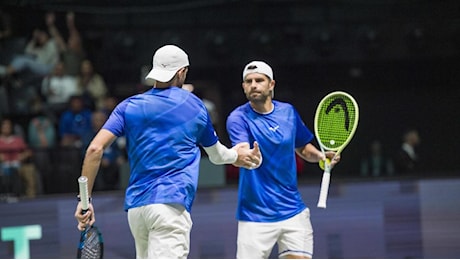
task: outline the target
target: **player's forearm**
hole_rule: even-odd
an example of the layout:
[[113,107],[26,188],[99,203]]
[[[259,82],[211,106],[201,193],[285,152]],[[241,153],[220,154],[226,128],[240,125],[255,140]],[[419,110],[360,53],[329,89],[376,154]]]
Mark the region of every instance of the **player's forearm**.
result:
[[323,156],[321,152],[315,147],[311,144],[310,143],[301,148],[296,149],[297,154],[303,159],[307,161],[307,162],[316,163],[323,159]]
[[87,150],[87,151],[84,159],[81,176],[86,176],[88,179],[88,188],[89,196],[91,196],[92,189],[95,181],[95,179],[101,163],[104,148],[101,146],[94,145],[90,145]]
[[94,138],[88,148],[86,152],[85,158],[83,164],[82,175],[88,177],[88,189],[90,193],[91,193],[94,182],[95,179],[100,166],[103,154],[103,151],[115,141],[116,137],[113,133],[105,129],[101,129]]

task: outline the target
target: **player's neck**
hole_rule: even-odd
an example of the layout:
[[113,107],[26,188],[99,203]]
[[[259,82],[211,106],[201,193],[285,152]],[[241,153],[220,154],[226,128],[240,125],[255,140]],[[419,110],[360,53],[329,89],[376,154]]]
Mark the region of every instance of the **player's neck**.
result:
[[263,114],[267,114],[273,111],[274,107],[274,105],[271,99],[267,99],[266,101],[262,103],[254,102],[251,101],[250,104],[253,110],[259,113]]
[[158,89],[167,88],[171,87],[171,86],[170,82],[165,83],[161,82],[156,82],[156,85],[155,83],[154,88],[160,88]]
[[173,86],[177,86],[177,87],[181,88],[183,84],[183,80],[182,82],[177,76],[168,82],[158,82],[160,81],[155,82],[154,88],[169,88]]

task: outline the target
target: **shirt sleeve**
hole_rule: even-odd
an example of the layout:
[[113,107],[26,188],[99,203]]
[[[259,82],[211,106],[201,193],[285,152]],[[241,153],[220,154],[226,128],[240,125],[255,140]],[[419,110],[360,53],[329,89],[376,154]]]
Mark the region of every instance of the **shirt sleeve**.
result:
[[248,127],[242,116],[238,113],[232,113],[227,119],[226,127],[229,135],[230,140],[233,146],[234,145],[244,142],[252,143],[249,136],[248,135]]
[[206,111],[207,115],[207,122],[204,130],[199,141],[200,144],[204,147],[209,147],[217,143],[218,139],[218,137],[212,124],[211,118],[210,117],[208,113]]
[[124,128],[125,122],[124,120],[125,116],[125,111],[128,104],[128,100],[126,100],[117,105],[102,128],[107,130],[111,132],[116,136],[119,137],[124,135]]

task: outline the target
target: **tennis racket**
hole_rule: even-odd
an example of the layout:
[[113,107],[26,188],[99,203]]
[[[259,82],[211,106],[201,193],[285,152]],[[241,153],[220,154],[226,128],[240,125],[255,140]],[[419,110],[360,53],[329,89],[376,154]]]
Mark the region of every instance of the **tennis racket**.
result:
[[[357,128],[359,117],[359,111],[358,104],[352,96],[342,91],[335,91],[327,95],[320,101],[315,114],[314,125],[314,129],[317,140],[323,154],[327,151],[332,151],[336,152],[334,158],[339,155],[348,144],[352,138]],[[326,160],[325,162],[321,161],[320,166],[324,165],[324,170],[317,207],[322,208],[326,208],[326,204],[330,180],[330,173],[332,168],[330,162],[332,160]]]
[[[103,258],[103,240],[102,235],[98,228],[93,225],[93,226],[86,227],[86,229],[80,233],[80,239],[77,254],[77,259],[99,259]],[[87,182],[88,180],[86,176],[82,176],[78,178],[80,195],[80,199],[82,204],[82,213],[84,213],[88,210],[89,206],[88,186]]]

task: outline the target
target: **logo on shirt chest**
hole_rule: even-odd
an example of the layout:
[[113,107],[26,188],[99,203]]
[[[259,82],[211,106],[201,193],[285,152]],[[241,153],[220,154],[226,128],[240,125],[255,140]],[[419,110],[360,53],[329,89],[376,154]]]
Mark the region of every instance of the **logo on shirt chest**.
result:
[[275,132],[279,127],[279,125],[277,125],[273,127],[272,127],[267,128],[271,131]]

